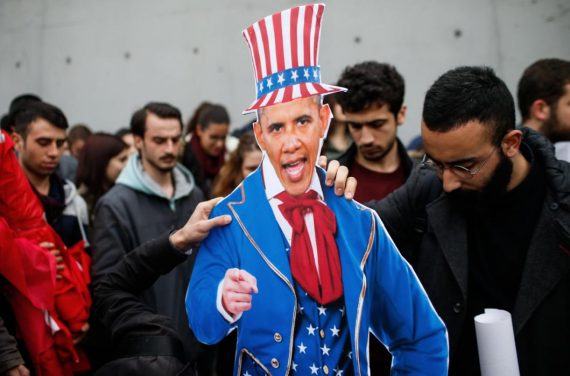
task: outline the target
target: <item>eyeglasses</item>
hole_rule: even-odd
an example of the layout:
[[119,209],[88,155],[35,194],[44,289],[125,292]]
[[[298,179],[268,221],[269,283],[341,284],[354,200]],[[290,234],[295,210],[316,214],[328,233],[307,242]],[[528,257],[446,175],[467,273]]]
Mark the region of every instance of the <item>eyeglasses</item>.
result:
[[447,165],[443,163],[437,162],[433,160],[426,154],[424,156],[421,161],[422,165],[435,170],[438,175],[442,176],[445,169],[450,169],[454,174],[460,178],[465,179],[469,179],[478,174],[485,165],[490,158],[497,149],[493,147],[493,149],[489,155],[473,167],[469,168],[458,164]]

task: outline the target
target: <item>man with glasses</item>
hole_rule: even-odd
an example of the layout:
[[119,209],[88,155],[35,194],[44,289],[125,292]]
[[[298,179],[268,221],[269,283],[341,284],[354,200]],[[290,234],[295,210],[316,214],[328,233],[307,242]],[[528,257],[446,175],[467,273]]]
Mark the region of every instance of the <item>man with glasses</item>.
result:
[[521,374],[557,374],[562,369],[570,369],[570,303],[570,179],[570,165],[555,158],[551,143],[530,129],[515,130],[514,101],[506,86],[489,67],[461,67],[449,71],[436,80],[426,94],[421,129],[426,153],[422,165],[411,175],[406,184],[382,201],[369,203],[377,211],[401,252],[411,263],[448,330],[450,346],[450,375],[467,375],[480,374],[473,318],[487,308],[505,309],[512,314],[515,337]]
[[337,94],[338,100],[354,143],[339,159],[340,164],[348,167],[352,175],[359,182],[359,189],[355,194],[355,199],[361,202],[382,199],[405,182],[413,167],[412,161],[407,154],[404,146],[397,137],[397,128],[405,122],[406,106],[403,102],[405,87],[403,78],[392,65],[371,61],[367,61],[346,68],[342,74],[338,84],[349,89],[344,93]]

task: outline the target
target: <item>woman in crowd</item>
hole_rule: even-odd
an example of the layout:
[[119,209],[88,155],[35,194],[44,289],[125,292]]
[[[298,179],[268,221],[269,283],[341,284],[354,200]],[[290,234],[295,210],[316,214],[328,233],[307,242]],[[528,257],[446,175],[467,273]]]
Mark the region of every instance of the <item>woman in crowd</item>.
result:
[[214,184],[212,191],[212,197],[227,196],[244,178],[257,168],[261,161],[262,157],[261,151],[252,132],[247,132],[240,137],[238,147],[231,153],[229,158],[222,168]]
[[129,154],[129,147],[120,137],[105,133],[95,133],[88,138],[79,160],[79,163],[76,178],[76,184],[79,188],[79,192],[86,201],[89,210],[90,218],[93,214],[93,210],[98,199],[110,189],[114,184],[119,174],[126,164]]
[[[186,167],[192,172],[196,184],[202,191],[207,199],[212,197],[212,192],[213,182],[218,175],[225,162],[226,152],[226,141],[230,126],[230,118],[226,108],[224,106],[216,104],[209,104],[206,102],[201,104],[195,112],[189,124],[189,128],[193,130],[189,141],[185,146],[181,162]],[[195,117],[198,121],[194,121]]]

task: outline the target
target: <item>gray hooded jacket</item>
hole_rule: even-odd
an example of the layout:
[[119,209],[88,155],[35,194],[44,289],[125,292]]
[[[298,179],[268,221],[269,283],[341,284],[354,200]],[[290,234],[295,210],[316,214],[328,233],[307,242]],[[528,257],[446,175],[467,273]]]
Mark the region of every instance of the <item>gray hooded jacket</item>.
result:
[[[183,226],[191,215],[198,203],[203,200],[203,193],[195,186],[192,174],[180,164],[173,171],[176,192],[172,198],[167,198],[158,185],[144,171],[138,155],[133,155],[119,176],[114,187],[99,200],[95,208],[95,216],[92,246],[92,281],[94,291],[104,275],[110,271],[130,251],[142,244]],[[175,268],[169,273],[161,277],[148,289],[140,297],[147,305],[158,313],[171,318],[180,335],[185,341],[184,346],[187,359],[191,360],[195,354],[195,340],[189,329],[184,306],[184,299],[193,264],[194,257],[189,257],[186,261]]]

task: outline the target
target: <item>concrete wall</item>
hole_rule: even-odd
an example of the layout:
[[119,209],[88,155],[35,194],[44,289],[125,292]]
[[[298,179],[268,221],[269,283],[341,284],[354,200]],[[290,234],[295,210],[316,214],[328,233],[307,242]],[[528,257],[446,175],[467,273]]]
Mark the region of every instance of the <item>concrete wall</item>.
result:
[[[61,107],[72,123],[85,122],[96,130],[113,131],[128,124],[132,112],[151,100],[167,101],[179,107],[187,119],[202,100],[220,102],[228,107],[235,127],[248,120],[239,114],[254,98],[253,76],[249,52],[241,34],[242,29],[263,16],[304,2],[280,0],[229,0],[207,1],[173,0],[0,0],[0,111],[5,112],[11,99],[21,93],[32,92]],[[389,62],[395,65],[406,79],[406,99],[409,109],[407,122],[399,131],[405,142],[418,133],[423,95],[430,84],[446,70],[458,65],[484,64],[495,68],[513,91],[523,69],[538,58],[549,57],[570,58],[570,3],[566,0],[367,0],[347,1],[327,1],[321,40],[320,57],[323,80],[330,83],[335,82],[344,66],[369,59]]]

